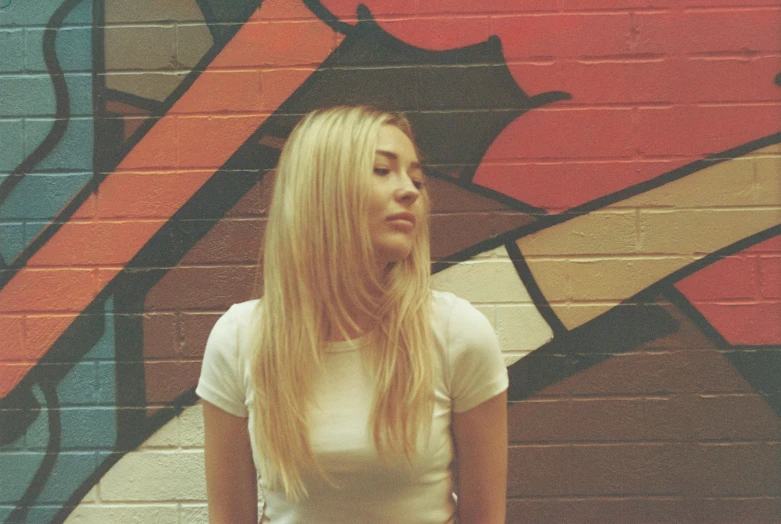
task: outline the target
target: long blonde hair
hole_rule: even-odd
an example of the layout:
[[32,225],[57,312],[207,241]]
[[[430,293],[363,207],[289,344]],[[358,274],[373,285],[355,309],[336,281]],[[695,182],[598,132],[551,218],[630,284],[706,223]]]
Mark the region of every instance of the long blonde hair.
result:
[[375,386],[371,421],[373,441],[382,459],[399,454],[409,461],[416,448],[419,435],[429,432],[433,406],[433,376],[431,327],[430,260],[428,224],[429,201],[425,191],[420,192],[426,209],[414,235],[411,255],[379,272],[368,228],[368,199],[378,134],[383,125],[395,125],[412,140],[411,124],[402,116],[366,107],[337,107],[308,113],[295,128],[284,146],[276,171],[277,178],[267,225],[263,256],[264,295],[258,306],[259,319],[253,370],[256,415],[255,434],[262,472],[271,486],[283,489],[290,500],[298,500],[309,495],[301,473],[309,469],[327,477],[316,461],[309,440],[306,415],[314,375],[321,369],[323,349],[333,337],[361,331],[359,320],[373,325],[367,335],[372,354],[370,360]]

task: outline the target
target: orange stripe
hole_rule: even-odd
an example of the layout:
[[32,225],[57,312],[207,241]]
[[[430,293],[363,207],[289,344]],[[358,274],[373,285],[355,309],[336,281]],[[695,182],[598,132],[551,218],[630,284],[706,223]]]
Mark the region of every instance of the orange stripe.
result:
[[[216,172],[277,107],[301,85],[343,38],[318,19],[300,2],[285,0],[266,0],[186,92],[139,142],[101,184],[96,196],[89,198],[57,232],[0,291],[0,324],[15,332],[25,324],[27,331],[21,348],[2,349],[0,360],[0,398],[6,397],[78,316],[174,213]],[[65,303],[54,296],[58,290],[66,291]]]

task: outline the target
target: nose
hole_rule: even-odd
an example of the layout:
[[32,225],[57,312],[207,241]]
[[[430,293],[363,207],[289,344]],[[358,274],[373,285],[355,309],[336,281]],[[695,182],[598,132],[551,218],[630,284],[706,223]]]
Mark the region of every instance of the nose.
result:
[[415,185],[412,179],[408,176],[404,175],[399,183],[399,187],[396,189],[395,198],[399,201],[411,206],[420,196],[420,190]]

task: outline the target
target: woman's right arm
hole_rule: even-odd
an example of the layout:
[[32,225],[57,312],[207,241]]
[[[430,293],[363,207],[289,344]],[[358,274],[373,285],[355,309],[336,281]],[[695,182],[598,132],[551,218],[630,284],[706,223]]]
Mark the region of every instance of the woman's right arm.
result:
[[206,479],[209,519],[211,523],[220,524],[224,523],[237,524],[247,523],[258,524],[258,516],[257,475],[252,456],[251,445],[246,418],[237,417],[204,400],[203,401]]

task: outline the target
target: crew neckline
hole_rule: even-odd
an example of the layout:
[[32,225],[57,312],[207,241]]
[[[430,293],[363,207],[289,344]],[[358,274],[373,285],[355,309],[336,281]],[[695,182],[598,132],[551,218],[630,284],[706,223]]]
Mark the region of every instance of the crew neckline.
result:
[[358,337],[351,339],[339,341],[328,342],[326,349],[327,352],[337,352],[356,351],[362,349],[368,336],[365,334]]

